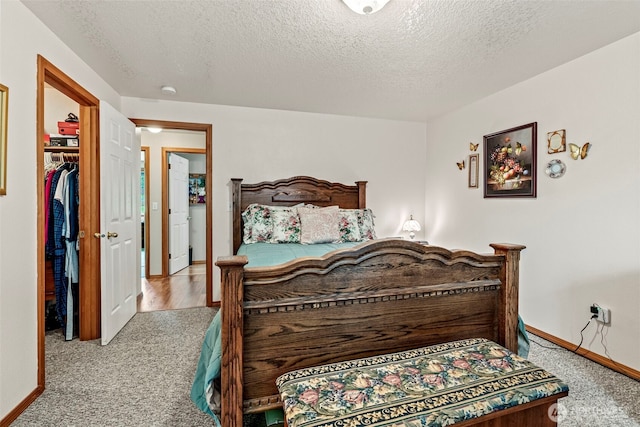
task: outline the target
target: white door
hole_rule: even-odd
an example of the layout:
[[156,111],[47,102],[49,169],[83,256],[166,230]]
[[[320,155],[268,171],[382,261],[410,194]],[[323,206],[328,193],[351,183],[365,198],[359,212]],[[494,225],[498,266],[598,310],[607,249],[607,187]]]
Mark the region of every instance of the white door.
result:
[[135,314],[137,309],[136,300],[137,283],[140,279],[140,175],[140,138],[136,133],[134,124],[107,103],[100,102],[100,219],[101,229],[99,237],[101,238],[101,340],[103,345],[107,345]]
[[189,160],[173,153],[169,153],[169,170],[168,174],[169,184],[169,274],[173,274],[187,267],[189,254]]

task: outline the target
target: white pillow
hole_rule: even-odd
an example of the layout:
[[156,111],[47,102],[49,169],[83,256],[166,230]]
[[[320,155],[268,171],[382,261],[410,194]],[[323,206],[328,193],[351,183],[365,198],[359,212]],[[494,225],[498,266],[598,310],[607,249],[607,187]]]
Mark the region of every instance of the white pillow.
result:
[[298,215],[300,219],[300,242],[304,244],[331,243],[340,241],[339,218],[339,208],[336,206],[321,208],[298,208]]

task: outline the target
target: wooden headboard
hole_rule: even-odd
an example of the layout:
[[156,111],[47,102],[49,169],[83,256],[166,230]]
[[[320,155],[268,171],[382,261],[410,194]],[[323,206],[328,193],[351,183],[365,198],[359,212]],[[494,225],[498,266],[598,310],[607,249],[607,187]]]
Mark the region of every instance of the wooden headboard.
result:
[[358,181],[353,186],[335,183],[306,176],[298,176],[274,181],[266,181],[255,184],[242,184],[242,178],[232,178],[233,228],[233,253],[236,254],[242,242],[243,225],[241,213],[250,205],[254,203],[273,206],[291,206],[301,203],[308,203],[320,206],[339,206],[345,209],[364,209],[366,205],[366,181]]

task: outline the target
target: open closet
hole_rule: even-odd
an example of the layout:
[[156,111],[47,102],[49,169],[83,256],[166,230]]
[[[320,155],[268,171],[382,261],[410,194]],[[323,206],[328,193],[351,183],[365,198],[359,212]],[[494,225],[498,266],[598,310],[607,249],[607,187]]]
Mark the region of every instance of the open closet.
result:
[[79,126],[79,104],[50,85],[45,85],[44,120],[44,163],[43,227],[45,270],[45,331],[61,329],[66,341],[79,336],[79,247],[80,159],[79,149],[81,138]]
[[[36,303],[38,308],[38,391],[45,390],[45,342],[46,308],[55,300],[56,310],[48,309],[60,326],[64,326],[64,337],[69,339],[92,340],[100,338],[103,345],[108,344],[135,313],[136,290],[140,269],[139,175],[140,143],[135,134],[135,125],[106,102],[102,102],[42,56],[38,55],[36,134],[37,188],[37,242],[38,290]],[[48,175],[61,172],[66,170],[67,184],[56,195],[58,186]],[[75,201],[53,211],[48,199]],[[77,174],[74,189],[69,188],[68,174]],[[51,221],[60,223],[55,236],[48,225]],[[64,298],[64,305],[57,306]]]
[[[67,323],[72,327],[70,337],[77,337],[81,340],[92,340],[100,337],[100,283],[100,239],[86,238],[100,229],[99,180],[95,174],[99,171],[98,146],[98,112],[99,100],[43,57],[38,55],[37,98],[37,121],[36,156],[38,174],[37,185],[37,200],[38,314],[38,332],[39,386],[44,387],[44,363],[45,357],[44,338],[46,329],[54,327],[61,328],[61,318],[65,328],[65,338]],[[62,166],[69,172],[77,171],[76,189],[67,189],[67,199],[70,190],[77,195],[77,227],[68,225],[69,235],[57,241],[71,248],[76,232],[75,249],[77,253],[77,277],[71,277],[71,290],[72,302],[59,310],[56,302],[56,280],[67,287],[59,286],[59,293],[69,296],[69,278],[66,274],[65,263],[75,263],[76,259],[66,260],[66,249],[63,256],[49,240],[49,222],[53,218],[49,198],[55,199],[55,192],[51,194],[52,181],[48,181],[48,173]],[[51,135],[63,134],[70,137],[77,136],[73,141],[51,140]],[[69,121],[62,132],[57,122],[65,123],[71,113],[78,122]],[[54,254],[58,264],[55,269],[56,274],[62,272],[59,277],[54,277]],[[63,221],[70,214],[63,210]],[[64,187],[61,188],[60,200],[64,195]],[[69,316],[72,322],[66,321]],[[51,319],[47,326],[47,318]]]

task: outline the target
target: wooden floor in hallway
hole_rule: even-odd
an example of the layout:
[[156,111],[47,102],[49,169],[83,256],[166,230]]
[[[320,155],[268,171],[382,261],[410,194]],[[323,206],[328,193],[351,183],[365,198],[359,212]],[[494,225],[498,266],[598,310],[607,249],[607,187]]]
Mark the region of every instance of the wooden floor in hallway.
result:
[[180,309],[206,306],[206,264],[194,264],[168,277],[156,279],[142,279],[142,293],[138,296],[137,303],[137,308],[138,312],[144,312],[164,310]]

